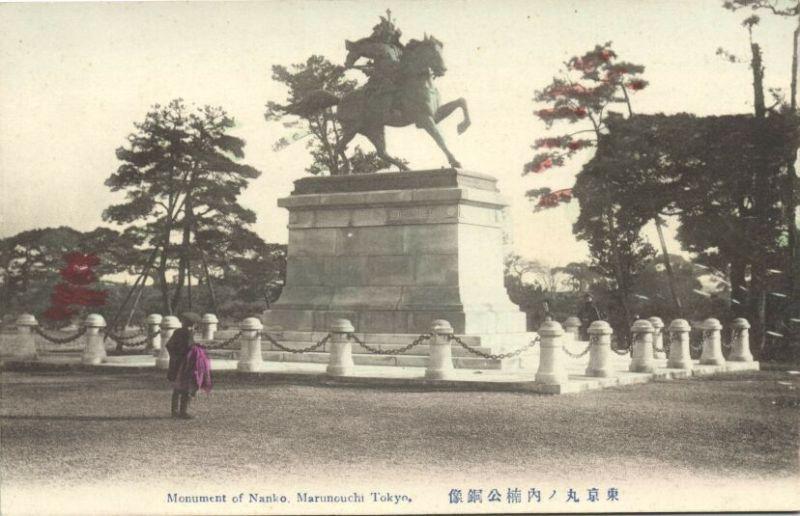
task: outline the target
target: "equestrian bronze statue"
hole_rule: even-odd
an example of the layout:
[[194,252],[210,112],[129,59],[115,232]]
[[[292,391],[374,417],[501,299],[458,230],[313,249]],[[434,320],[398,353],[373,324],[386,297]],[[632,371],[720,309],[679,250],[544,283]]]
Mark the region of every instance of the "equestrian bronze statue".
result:
[[[471,125],[466,102],[463,97],[440,106],[439,94],[433,79],[445,75],[446,69],[442,55],[442,43],[432,36],[425,35],[422,41],[412,39],[405,45],[400,43],[400,30],[396,28],[389,12],[386,17],[381,17],[381,22],[373,28],[373,35],[354,42],[346,41],[347,55],[344,68],[358,69],[368,75],[367,83],[341,98],[325,90],[318,90],[285,109],[290,113],[307,115],[337,105],[335,116],[341,125],[342,135],[335,150],[344,165],[339,173],[348,174],[350,169],[345,153],[348,144],[358,134],[362,134],[372,142],[379,157],[402,170],[409,170],[402,161],[386,153],[385,126],[400,127],[412,124],[427,131],[444,153],[451,168],[461,168],[460,163],[449,150],[436,124],[460,107],[464,117],[457,127],[458,134],[462,133]],[[367,64],[357,64],[363,57]]]

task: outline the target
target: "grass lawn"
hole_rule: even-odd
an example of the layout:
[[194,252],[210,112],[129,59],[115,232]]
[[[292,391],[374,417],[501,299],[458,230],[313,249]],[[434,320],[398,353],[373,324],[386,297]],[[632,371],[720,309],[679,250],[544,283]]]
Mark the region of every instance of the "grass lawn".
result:
[[255,382],[230,374],[219,374],[211,396],[199,394],[192,407],[197,419],[185,421],[169,418],[169,388],[160,371],[143,373],[3,372],[0,423],[2,450],[1,475],[5,486],[47,482],[76,486],[90,482],[155,482],[178,478],[188,481],[273,480],[304,482],[367,479],[424,479],[426,475],[446,475],[452,479],[481,478],[614,479],[677,484],[688,478],[787,480],[799,476],[798,441],[800,433],[800,376],[783,371],[767,371],[660,382],[559,396],[501,392],[434,392],[409,389],[316,386]]

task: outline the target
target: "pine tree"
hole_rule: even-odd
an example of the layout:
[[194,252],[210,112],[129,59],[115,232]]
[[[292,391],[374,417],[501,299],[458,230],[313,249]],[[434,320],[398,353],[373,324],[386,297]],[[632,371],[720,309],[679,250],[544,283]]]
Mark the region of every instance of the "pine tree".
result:
[[[255,213],[238,204],[238,197],[251,180],[261,175],[255,168],[239,162],[244,156],[245,141],[227,133],[236,123],[222,108],[208,106],[189,110],[181,99],[175,99],[166,106],[155,105],[146,116],[144,122],[135,124],[136,132],[128,136],[128,146],[117,149],[117,158],[124,163],[105,182],[114,191],[125,191],[126,202],[109,207],[104,213],[104,220],[130,225],[125,232],[136,237],[151,250],[145,268],[148,274],[153,265],[159,280],[164,313],[174,313],[182,302],[184,287],[188,290],[188,306],[192,304],[191,291],[192,262],[197,264],[215,243],[197,236],[212,231],[228,233],[237,228],[246,227],[255,222]],[[170,294],[167,272],[173,266],[177,271],[174,291]],[[181,236],[176,247],[172,241],[174,232]]]
[[[341,130],[332,108],[316,110],[305,116],[287,114],[286,106],[295,105],[322,89],[340,98],[357,88],[357,82],[346,78],[344,67],[335,65],[322,56],[314,55],[307,59],[305,63],[294,64],[289,67],[278,65],[272,67],[272,79],[283,84],[288,88],[286,100],[280,103],[271,101],[266,104],[265,119],[271,122],[281,122],[285,128],[293,131],[288,136],[282,137],[274,143],[273,150],[278,151],[285,148],[295,142],[304,141],[312,157],[312,164],[305,170],[314,175],[336,175],[342,172],[344,165],[335,151],[340,139]],[[349,159],[351,172],[355,174],[372,173],[386,167],[386,163],[378,157],[374,151],[365,152],[357,145]]]

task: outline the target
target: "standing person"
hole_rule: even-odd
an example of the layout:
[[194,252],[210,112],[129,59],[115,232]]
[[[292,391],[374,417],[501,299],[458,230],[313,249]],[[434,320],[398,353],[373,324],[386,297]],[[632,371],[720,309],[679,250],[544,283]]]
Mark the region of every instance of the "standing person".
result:
[[588,329],[592,322],[602,320],[602,315],[600,311],[594,303],[592,295],[588,293],[584,295],[584,301],[579,308],[578,313],[578,317],[581,321],[580,331],[582,340],[589,340]]
[[167,379],[173,383],[173,390],[171,404],[171,416],[186,419],[193,418],[187,413],[191,398],[200,387],[207,392],[211,391],[210,363],[203,347],[194,343],[194,328],[200,320],[199,314],[188,312],[180,316],[182,327],[176,330],[166,345],[170,358]]

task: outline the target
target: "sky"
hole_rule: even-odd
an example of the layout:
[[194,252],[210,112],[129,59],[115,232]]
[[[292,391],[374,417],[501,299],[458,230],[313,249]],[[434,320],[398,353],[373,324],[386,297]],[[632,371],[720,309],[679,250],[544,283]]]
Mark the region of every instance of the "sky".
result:
[[[715,54],[719,46],[746,58],[749,52],[747,34],[739,22],[751,12],[730,13],[721,7],[722,0],[626,0],[560,1],[316,2],[0,4],[0,238],[38,227],[67,225],[83,231],[103,225],[102,210],[123,199],[103,184],[119,165],[115,153],[152,105],[180,97],[190,104],[223,106],[237,121],[232,133],[246,140],[245,161],[262,172],[241,197],[242,204],[258,213],[255,230],[267,241],[286,242],[288,213],[276,206],[277,199],[288,195],[311,159],[301,144],[274,153],[272,143],[286,133],[282,125],[263,120],[265,103],[285,100],[286,90],[271,79],[271,65],[298,63],[317,53],[339,64],[345,60],[344,40],[366,37],[388,7],[407,40],[431,33],[443,42],[447,74],[436,81],[443,102],[463,96],[468,102],[473,126],[457,136],[458,114],[439,124],[449,147],[466,169],[493,175],[510,203],[516,253],[552,265],[588,259],[587,246],[573,237],[572,226],[578,215],[578,202],[534,214],[523,192],[545,186],[555,189],[569,187],[592,151],[583,152],[565,166],[540,175],[522,177],[522,165],[533,156],[532,142],[551,133],[533,116],[535,91],[547,85],[569,58],[610,40],[621,59],[643,64],[650,87],[634,95],[633,110],[639,113],[731,114],[752,112],[752,78],[748,65],[728,63]],[[792,22],[765,14],[754,35],[763,48],[767,87],[789,88]],[[446,160],[427,134],[413,127],[387,130],[388,153],[408,159],[413,170],[446,167]],[[668,232],[670,251],[679,250],[671,225]],[[654,227],[643,232],[656,245]],[[366,140],[355,139],[365,149],[372,148]]]

